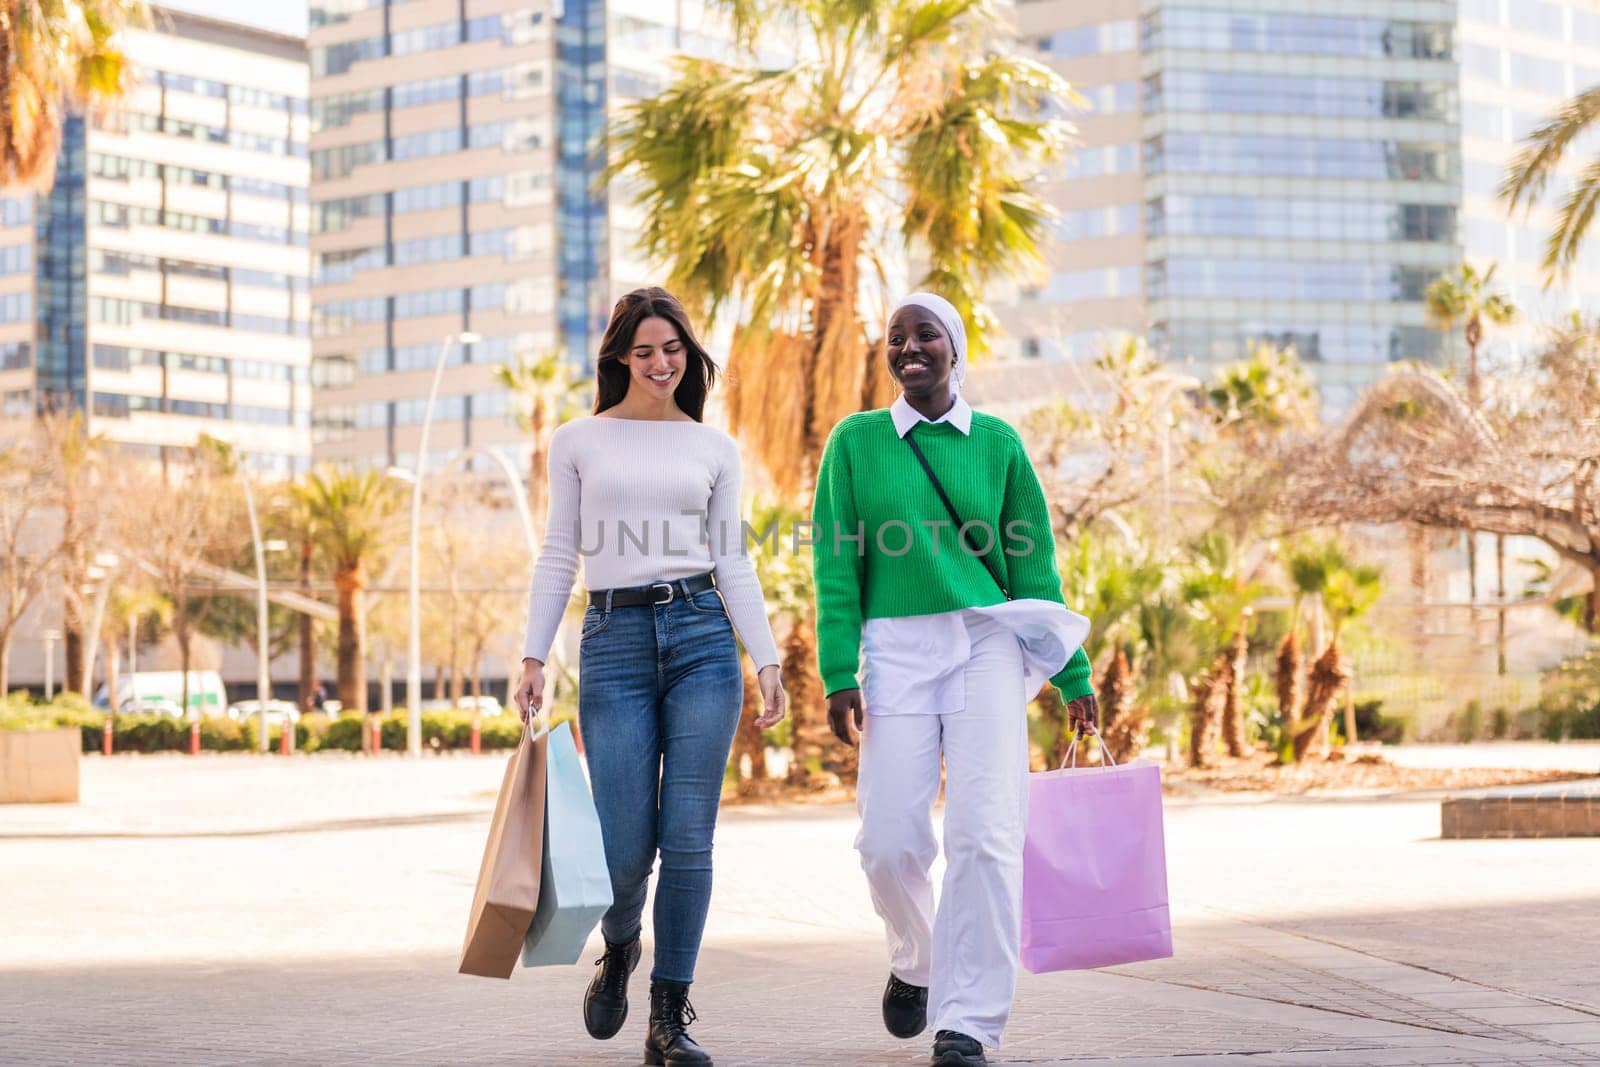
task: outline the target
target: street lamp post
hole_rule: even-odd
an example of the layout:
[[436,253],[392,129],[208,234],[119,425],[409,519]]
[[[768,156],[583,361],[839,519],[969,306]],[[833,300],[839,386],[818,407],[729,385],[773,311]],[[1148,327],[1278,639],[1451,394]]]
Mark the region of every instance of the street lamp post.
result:
[[[114,553],[102,552],[97,554],[87,572],[87,576],[93,584],[92,589],[94,596],[90,627],[86,642],[87,646],[84,671],[85,696],[93,696],[93,678],[97,654],[102,632],[106,607],[112,583],[113,572],[122,560]],[[115,694],[110,694],[108,688],[108,703],[115,704]]]
[[407,752],[411,757],[420,757],[422,749],[421,723],[420,584],[419,574],[421,501],[429,436],[433,411],[451,344],[471,345],[479,339],[478,335],[467,330],[446,336],[441,344],[424,410],[413,472],[409,546],[408,605],[408,655],[406,685],[408,715]]
[[54,681],[54,669],[53,658],[55,642],[61,638],[61,631],[54,629],[48,629],[42,633],[45,649],[44,680],[45,701],[53,699]]
[[[253,545],[257,575],[257,623],[258,627],[257,698],[259,720],[258,749],[263,754],[269,751],[266,703],[270,688],[269,621],[265,553],[251,483],[241,464],[238,472],[243,491]],[[285,729],[292,728],[286,718]]]

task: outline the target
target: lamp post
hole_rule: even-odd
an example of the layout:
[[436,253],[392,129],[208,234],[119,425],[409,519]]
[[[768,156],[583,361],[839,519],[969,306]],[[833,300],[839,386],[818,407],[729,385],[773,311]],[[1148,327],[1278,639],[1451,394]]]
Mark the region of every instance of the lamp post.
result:
[[[265,565],[265,554],[268,550],[281,551],[287,548],[287,543],[281,540],[263,541],[251,482],[242,465],[237,470],[242,487],[254,551],[257,579],[257,626],[258,630],[257,683],[257,709],[259,718],[258,749],[263,754],[269,752],[267,716],[267,701],[270,696],[270,636],[267,575]],[[286,716],[284,728],[287,732],[292,726]]]
[[[94,598],[87,644],[84,672],[84,684],[87,695],[92,697],[95,663],[103,626],[106,607],[112,582],[112,571],[122,562],[116,553],[102,552],[96,554],[86,574],[92,584],[85,592],[93,592]],[[108,702],[115,704],[115,695],[108,691]]]
[[45,701],[53,699],[54,683],[53,656],[55,642],[61,638],[61,631],[56,629],[48,629],[42,633],[45,649],[44,679]]
[[411,757],[420,757],[422,749],[421,726],[420,586],[419,571],[421,500],[432,415],[448,354],[452,344],[470,345],[479,340],[479,335],[468,330],[448,335],[442,341],[425,406],[413,470],[409,547],[408,601],[408,653],[406,691],[408,713],[407,752]]

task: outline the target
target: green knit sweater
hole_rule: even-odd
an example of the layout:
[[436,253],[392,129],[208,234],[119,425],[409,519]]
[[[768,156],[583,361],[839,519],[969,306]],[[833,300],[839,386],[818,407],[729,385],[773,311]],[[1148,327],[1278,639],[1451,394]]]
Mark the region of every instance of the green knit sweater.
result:
[[[818,474],[813,513],[817,543],[813,548],[820,672],[828,694],[856,687],[864,619],[915,616],[1004,603],[1005,598],[981,556],[962,550],[955,527],[909,444],[898,436],[888,408],[848,415],[830,434]],[[1004,578],[1013,598],[1063,602],[1052,531],[1043,492],[1017,432],[1000,418],[974,411],[968,436],[949,423],[920,422],[911,430],[963,521],[970,525],[976,550],[996,540],[988,558]],[[1068,701],[1093,693],[1089,663],[1081,647],[1052,681]]]

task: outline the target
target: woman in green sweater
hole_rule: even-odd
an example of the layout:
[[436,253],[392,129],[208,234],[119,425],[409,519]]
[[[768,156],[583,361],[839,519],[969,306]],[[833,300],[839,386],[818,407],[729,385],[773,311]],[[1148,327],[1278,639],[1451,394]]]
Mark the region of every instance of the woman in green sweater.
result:
[[[1089,623],[1063,605],[1051,526],[1042,490],[1017,432],[1001,419],[974,411],[958,393],[967,366],[965,325],[955,308],[937,295],[917,292],[903,301],[890,318],[886,335],[888,369],[903,391],[892,407],[849,416],[833,428],[820,466],[813,510],[819,657],[833,731],[844,743],[861,745],[857,846],[875,907],[887,929],[891,970],[881,1003],[885,1025],[895,1037],[912,1038],[926,1029],[930,999],[936,1035],[931,1063],[940,1067],[971,1067],[986,1063],[983,1046],[999,1046],[1014,993],[1020,938],[1021,867],[1029,766],[1026,706],[1048,679],[1060,689],[1074,727],[1095,720],[1090,668],[1081,646]],[[944,837],[947,869],[937,912],[929,870],[938,850],[930,812],[940,786],[942,758],[946,782]]]

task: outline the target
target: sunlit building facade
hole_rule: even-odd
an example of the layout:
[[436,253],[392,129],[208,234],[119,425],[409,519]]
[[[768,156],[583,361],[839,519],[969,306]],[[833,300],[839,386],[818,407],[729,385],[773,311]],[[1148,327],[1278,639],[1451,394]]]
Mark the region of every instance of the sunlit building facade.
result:
[[202,433],[230,441],[252,467],[281,475],[306,467],[310,457],[310,325],[307,80],[302,39],[156,8],[150,29],[130,31],[125,45],[138,70],[138,85],[114,112],[66,120],[52,189],[40,197],[10,189],[0,205],[0,415],[17,420],[45,411],[80,411],[93,431],[127,452],[169,458],[192,447]]
[[[651,277],[634,248],[639,228],[630,188],[602,181],[610,157],[606,130],[626,103],[664,88],[676,53],[711,54],[720,39],[702,29],[709,18],[696,2],[671,6],[569,0],[552,8],[492,0],[319,0],[311,9],[312,161],[313,201],[315,437],[317,457],[375,466],[410,465],[415,458],[432,372],[441,351],[448,352],[429,439],[430,467],[475,444],[519,452],[527,447],[495,372],[518,358],[559,352],[580,368],[591,362],[615,296]],[[446,343],[463,332],[478,338],[470,344]]]
[[1425,318],[1422,296],[1428,281],[1462,261],[1500,261],[1507,288],[1539,318],[1600,292],[1595,276],[1579,273],[1565,289],[1545,293],[1537,270],[1548,213],[1510,223],[1494,193],[1516,140],[1567,95],[1600,79],[1599,14],[1586,4],[1511,0],[1402,0],[1354,5],[1333,0],[1118,0],[1096,5],[1040,0],[1015,7],[1020,45],[1070,79],[1088,97],[1077,148],[1050,188],[1062,216],[1050,273],[1043,283],[1008,295],[1000,314],[1010,330],[1006,353],[1017,358],[1089,358],[1118,332],[1143,333],[1167,358],[1203,369],[1241,358],[1255,339],[1296,346],[1320,384],[1325,407],[1340,408],[1392,361],[1444,359],[1451,343]]

